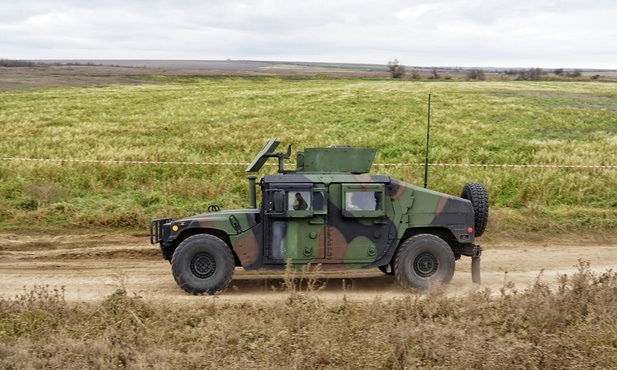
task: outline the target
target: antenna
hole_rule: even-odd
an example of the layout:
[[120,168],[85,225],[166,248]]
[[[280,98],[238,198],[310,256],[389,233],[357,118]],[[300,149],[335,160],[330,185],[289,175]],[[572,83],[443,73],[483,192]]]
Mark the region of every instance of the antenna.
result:
[[427,125],[426,145],[425,160],[424,182],[424,188],[427,188],[428,169],[429,155],[429,147],[430,129],[431,103],[431,94],[428,94],[428,104]]

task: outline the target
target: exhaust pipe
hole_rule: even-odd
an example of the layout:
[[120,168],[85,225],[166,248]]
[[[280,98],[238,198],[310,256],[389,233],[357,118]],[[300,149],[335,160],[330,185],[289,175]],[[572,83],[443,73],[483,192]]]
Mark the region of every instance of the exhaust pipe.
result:
[[249,208],[254,209],[256,209],[256,182],[257,176],[253,175],[248,175],[247,178],[249,182]]

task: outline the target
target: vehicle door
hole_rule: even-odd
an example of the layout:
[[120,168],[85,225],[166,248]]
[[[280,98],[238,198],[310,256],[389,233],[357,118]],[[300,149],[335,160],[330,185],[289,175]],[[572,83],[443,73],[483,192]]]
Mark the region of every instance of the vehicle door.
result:
[[288,258],[293,263],[307,263],[317,259],[323,259],[325,255],[325,226],[327,217],[326,196],[326,189],[322,186],[315,186],[311,184],[271,184],[265,195],[267,208],[265,214],[265,254],[264,264],[285,264]]
[[396,234],[396,230],[391,220],[394,212],[390,201],[386,197],[384,184],[378,183],[351,183],[349,184],[330,184],[329,191],[330,201],[327,248],[327,258],[333,263],[370,263],[383,256]]

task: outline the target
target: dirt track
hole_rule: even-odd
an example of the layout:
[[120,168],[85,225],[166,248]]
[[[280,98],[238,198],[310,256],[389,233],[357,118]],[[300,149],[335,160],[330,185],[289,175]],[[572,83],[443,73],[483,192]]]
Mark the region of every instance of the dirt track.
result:
[[[66,299],[70,301],[90,301],[102,299],[123,286],[130,295],[137,295],[149,300],[182,301],[202,302],[205,297],[194,297],[183,292],[175,283],[171,275],[169,263],[161,259],[157,246],[150,246],[147,236],[105,235],[100,234],[57,236],[19,236],[12,234],[0,235],[0,295],[6,298],[12,298],[37,286],[47,286],[51,289],[64,287]],[[495,241],[483,241],[484,253],[482,259],[482,284],[478,289],[489,288],[497,295],[505,280],[515,283],[517,289],[523,289],[540,277],[543,281],[554,283],[558,274],[569,274],[575,271],[579,260],[589,261],[593,271],[601,272],[617,268],[617,238],[589,240],[571,240],[566,243],[558,240],[547,240],[531,242]],[[345,297],[349,300],[371,300],[378,296],[387,299],[407,294],[399,285],[394,277],[385,275],[376,269],[369,270],[338,272],[320,272],[321,281],[327,285],[318,293],[321,299],[336,300]],[[238,267],[228,290],[215,299],[224,301],[268,300],[285,298],[282,275],[277,273],[245,272]],[[470,259],[463,257],[457,264],[455,276],[448,288],[452,295],[462,294],[479,287],[471,283]]]

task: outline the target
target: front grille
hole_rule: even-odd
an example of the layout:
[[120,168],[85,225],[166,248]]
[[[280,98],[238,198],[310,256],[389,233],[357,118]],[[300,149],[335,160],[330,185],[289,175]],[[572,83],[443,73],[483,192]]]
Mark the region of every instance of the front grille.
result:
[[163,241],[163,225],[172,221],[172,218],[159,218],[161,219],[150,220],[150,240],[151,244],[159,243]]

